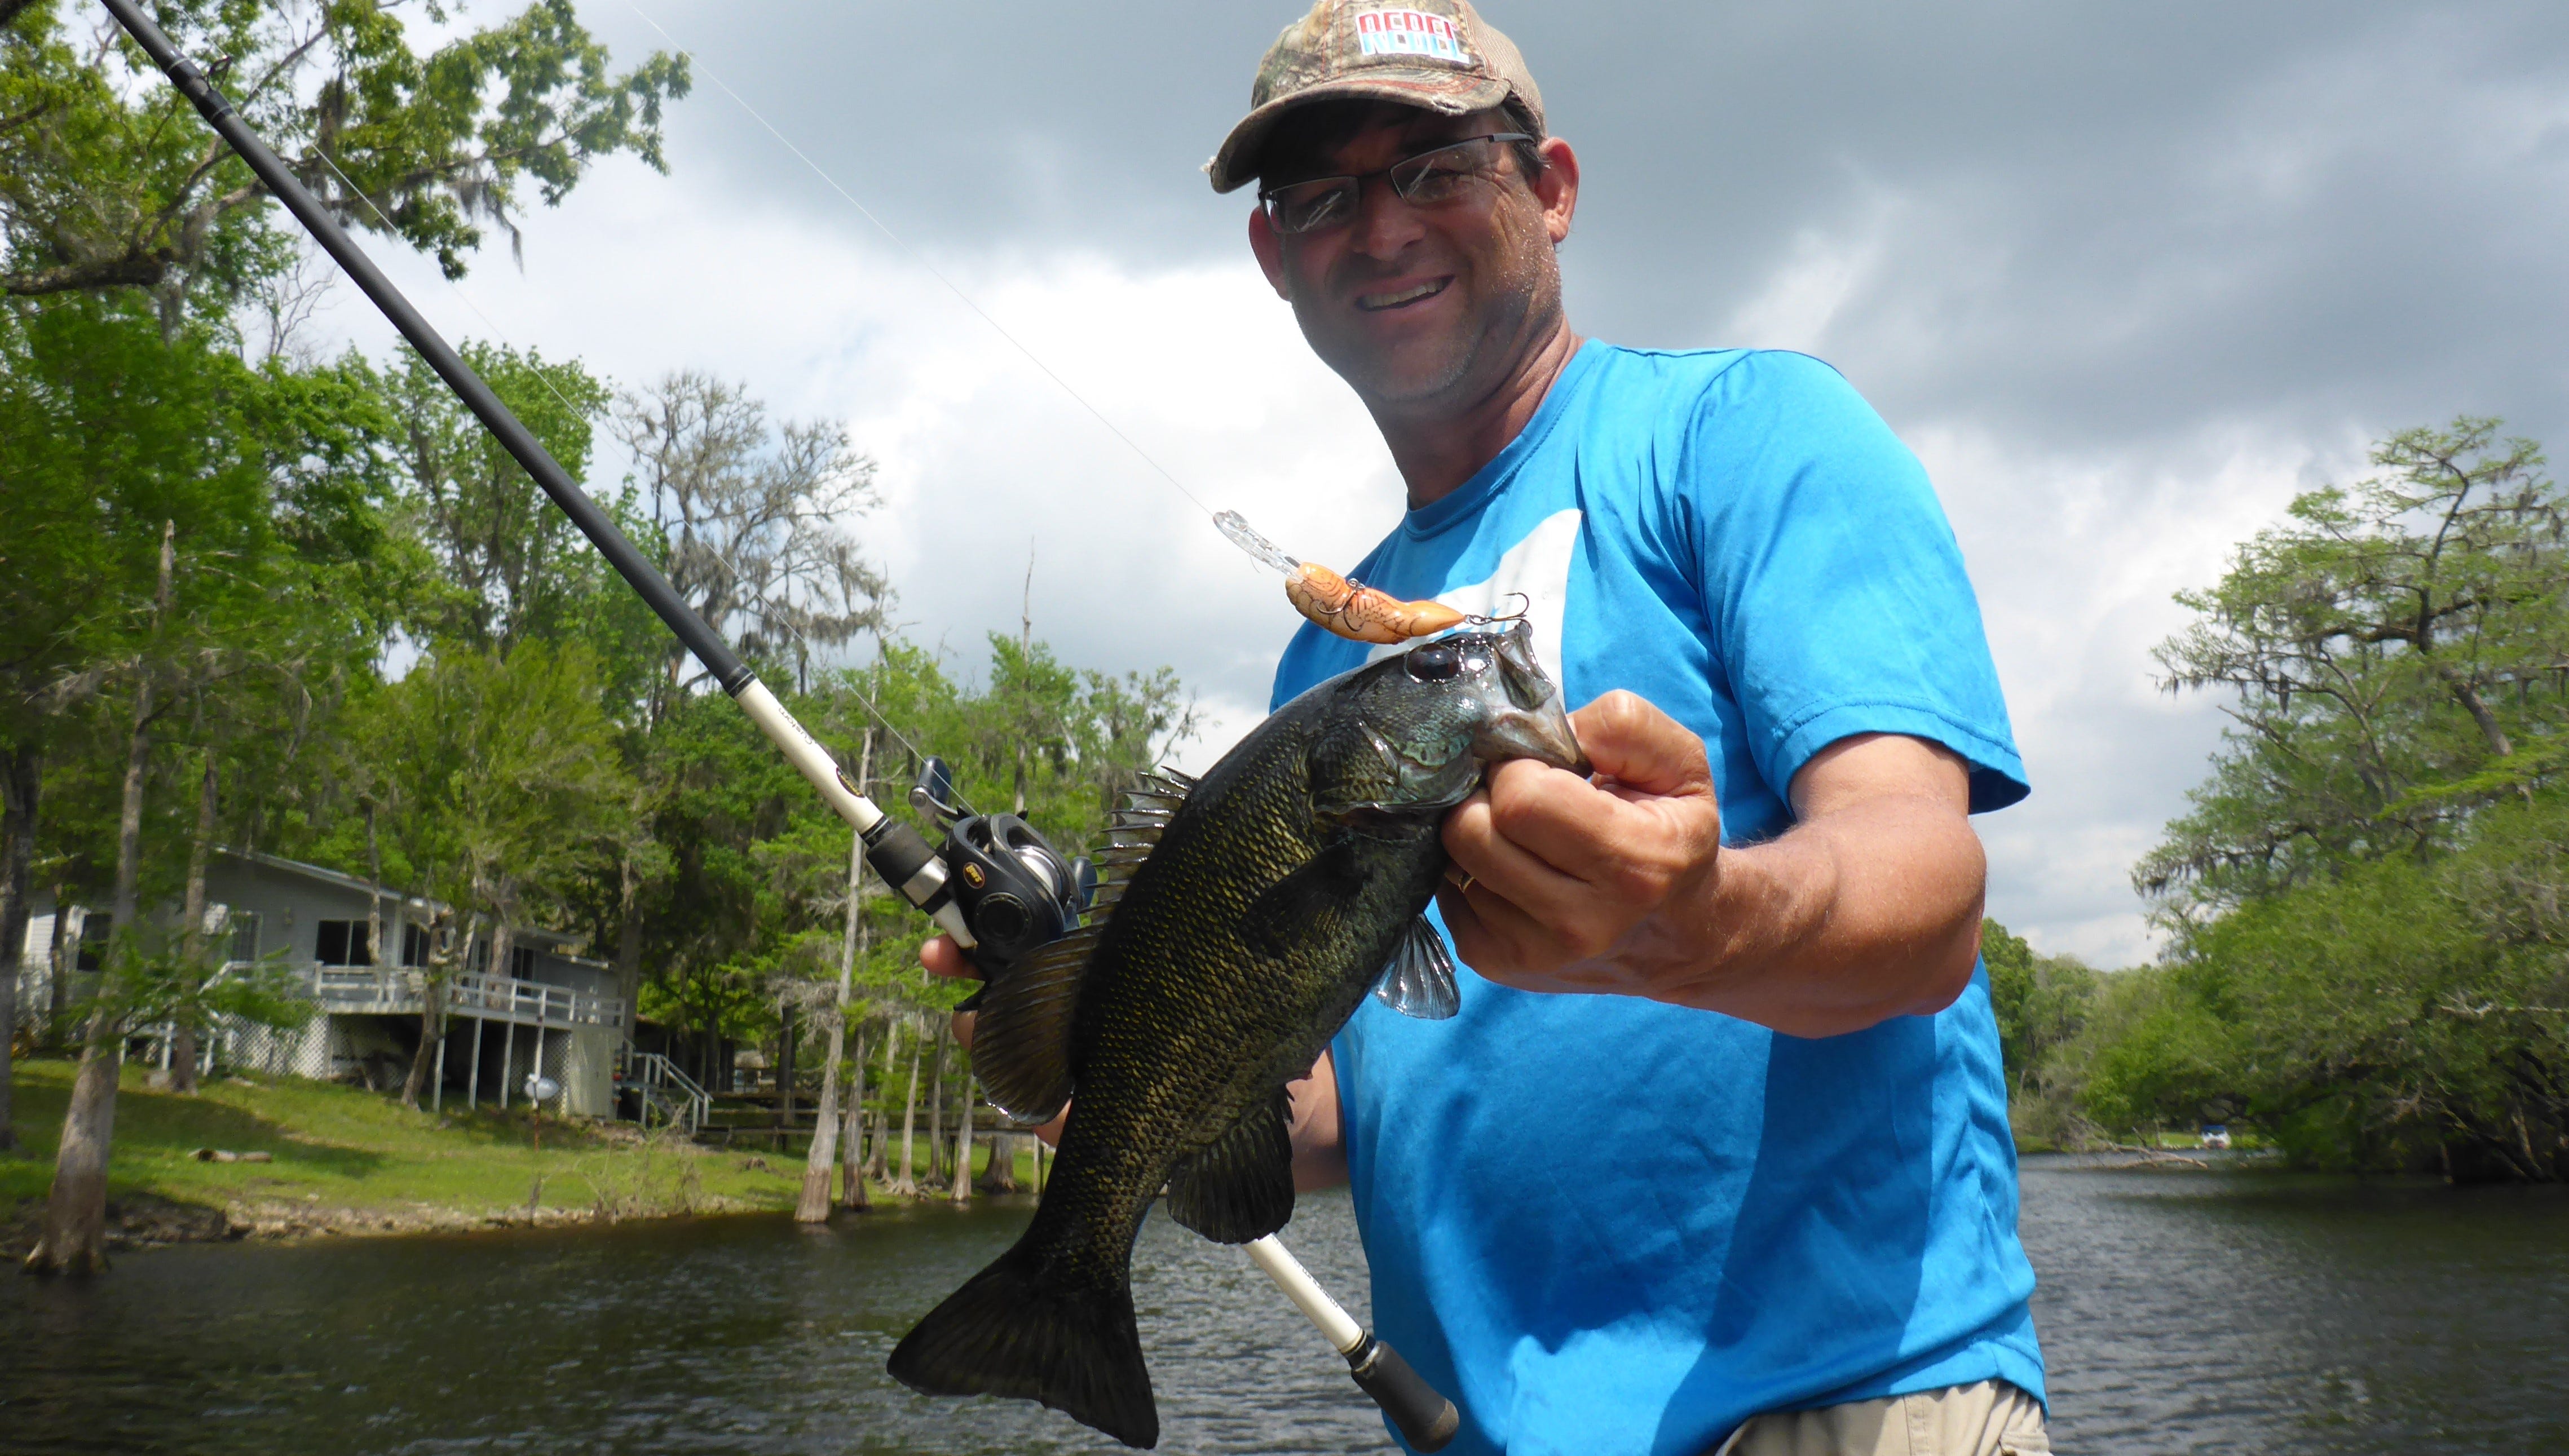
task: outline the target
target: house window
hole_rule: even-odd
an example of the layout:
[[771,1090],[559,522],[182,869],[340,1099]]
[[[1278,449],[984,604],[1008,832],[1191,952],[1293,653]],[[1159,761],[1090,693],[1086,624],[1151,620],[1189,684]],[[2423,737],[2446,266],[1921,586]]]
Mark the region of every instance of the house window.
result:
[[106,948],[112,929],[112,919],[108,914],[92,911],[82,915],[80,939],[76,954],[75,969],[86,972],[100,971],[103,967]]
[[532,979],[535,971],[538,952],[534,946],[521,945],[512,947],[510,976],[519,979]]
[[367,920],[324,919],[317,922],[316,961],[326,965],[360,965],[373,963]]
[[259,955],[260,915],[255,912],[234,910],[229,915],[230,935],[229,959],[236,961],[254,961]]
[[406,966],[424,966],[429,963],[431,948],[431,936],[426,928],[418,924],[405,922],[403,926],[402,949],[402,964]]

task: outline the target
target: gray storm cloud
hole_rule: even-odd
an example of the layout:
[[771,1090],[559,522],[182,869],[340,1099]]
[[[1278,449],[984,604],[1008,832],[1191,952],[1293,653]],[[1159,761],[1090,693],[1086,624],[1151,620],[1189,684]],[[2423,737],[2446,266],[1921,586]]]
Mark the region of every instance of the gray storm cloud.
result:
[[[1494,0],[1484,12],[1519,41],[1543,86],[1553,126],[1581,150],[1588,185],[1565,265],[1574,321],[1619,343],[1795,347],[1837,364],[1930,465],[1978,582],[2036,795],[1980,826],[1993,849],[1992,910],[2042,945],[2120,964],[2151,949],[2125,872],[2183,801],[2220,729],[2216,704],[2158,694],[2146,651],[2183,620],[2167,593],[2217,574],[2229,546],[2309,486],[2358,474],[2369,438],[2468,410],[2561,442],[2569,271],[2569,14],[2554,6],[1530,5]],[[1272,655],[1291,623],[1272,580],[1248,569],[1190,508],[921,269],[931,259],[1190,485],[1314,558],[1351,559],[1396,519],[1399,488],[1360,409],[1306,354],[1244,256],[1245,200],[1214,197],[1196,170],[1243,105],[1255,59],[1295,7],[1158,5],[977,11],[872,4],[654,4],[649,14],[909,240],[895,247],[704,78],[670,121],[670,179],[615,168],[528,224],[525,273],[490,255],[468,286],[505,333],[632,382],[687,364],[740,376],[788,413],[843,415],[884,463],[890,507],[865,533],[895,572],[914,633],[972,658],[983,630],[1014,631],[1027,552],[1035,554],[1037,627],[1073,660],[1116,669],[1176,664],[1213,710],[1204,758],[1263,710]],[[665,43],[627,5],[594,4],[582,16],[625,57]],[[416,267],[403,268],[450,333],[493,332]],[[374,326],[342,301],[335,325],[370,340]]]

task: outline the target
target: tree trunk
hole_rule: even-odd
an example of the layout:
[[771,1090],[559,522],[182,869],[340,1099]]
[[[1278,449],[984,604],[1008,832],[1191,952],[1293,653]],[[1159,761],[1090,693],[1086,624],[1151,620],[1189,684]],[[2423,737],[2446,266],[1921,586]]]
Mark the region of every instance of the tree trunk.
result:
[[443,1038],[446,991],[456,959],[469,953],[473,931],[478,928],[478,916],[467,923],[464,945],[460,951],[455,945],[452,910],[438,911],[431,924],[429,962],[421,976],[421,1013],[419,1039],[403,1089],[402,1104],[416,1111],[433,1075],[435,1046]]
[[[840,979],[836,999],[836,1013],[830,1022],[820,1102],[796,1218],[803,1223],[825,1222],[831,1205],[831,1184],[842,1132],[838,1094],[846,1045],[846,1020],[859,937],[860,898],[864,862],[862,836],[852,834],[846,888],[848,899]],[[862,765],[858,781],[862,785],[865,775]]]
[[204,750],[199,805],[183,903],[183,974],[189,984],[189,993],[181,999],[173,1015],[171,1068],[173,1091],[191,1096],[197,1089],[196,1074],[198,997],[209,977],[206,962],[205,927],[207,863],[215,827],[218,783],[211,748]]
[[117,1076],[122,1055],[121,1027],[103,997],[90,1021],[64,1127],[42,1232],[24,1267],[31,1273],[95,1274],[107,1269],[104,1234],[107,1177],[116,1107]]
[[906,1197],[916,1195],[918,1188],[915,1176],[915,1156],[914,1141],[920,1055],[918,1036],[914,1033],[912,1040],[910,1071],[899,1165],[892,1186],[894,1192]]
[[796,1054],[799,1042],[798,1007],[789,1000],[784,1007],[781,1021],[777,1075],[779,1095],[778,1112],[778,1149],[781,1153],[794,1124],[796,1063]]
[[626,1038],[629,1043],[636,1025],[641,954],[643,943],[643,923],[639,909],[640,876],[633,852],[628,849],[621,858],[620,871],[618,939],[615,960],[618,990],[624,1009]]
[[806,1167],[795,1218],[801,1223],[826,1223],[831,1206],[831,1183],[838,1152],[839,1122],[838,1090],[840,1061],[845,1051],[845,1019],[835,1016],[829,1023],[815,1130],[808,1150]]
[[1019,1192],[1019,1186],[1014,1174],[1014,1164],[1020,1144],[1020,1135],[995,1131],[990,1138],[990,1160],[976,1186],[982,1193],[1003,1194]]
[[[23,744],[0,754],[0,806],[6,813],[5,837],[0,837],[0,1155],[14,1151],[18,1146],[13,1123],[13,1067],[11,1059],[18,1012],[16,991],[32,907],[32,859],[41,789],[41,753]],[[58,924],[62,909],[58,901],[56,910]]]
[[138,904],[140,837],[151,744],[152,692],[148,679],[138,687],[136,707],[131,728],[119,818],[116,869],[112,896],[111,926],[106,974],[116,973],[115,960],[129,950],[128,940],[134,934]]
[[866,1211],[870,1206],[865,1184],[864,1109],[867,1087],[867,1051],[865,1033],[860,1029],[849,1065],[849,1083],[842,1135],[843,1170],[839,1205],[849,1211]]
[[70,910],[68,884],[58,883],[55,888],[55,915],[51,930],[48,952],[48,1007],[45,1031],[46,1044],[57,1049],[65,1049],[71,1044],[68,1032],[70,979],[75,955],[69,936]]
[[941,1019],[936,1028],[935,1053],[929,1096],[928,1150],[929,1154],[928,1180],[931,1187],[941,1181],[946,1173],[944,1127],[944,1104],[942,1098],[948,1049],[948,1028]]
[[[888,1110],[879,1110],[871,1116],[873,1131],[867,1171],[874,1181],[889,1188],[892,1182],[890,1163],[890,1131]],[[882,1084],[888,1088],[898,1075],[900,1063],[901,1022],[888,1016],[883,1050],[884,1062]]]
[[974,1105],[973,1080],[969,1071],[962,1068],[958,1057],[958,1122],[954,1139],[954,1154],[950,1200],[957,1205],[968,1204],[972,1191],[973,1113]]
[[[101,989],[95,997],[58,1153],[42,1236],[25,1263],[35,1273],[94,1273],[107,1268],[104,1240],[105,1201],[124,1031],[118,996],[109,989],[133,935],[138,901],[140,832],[152,717],[152,681],[147,670],[139,673],[120,814],[111,927]],[[156,640],[170,607],[175,563],[175,523],[165,523],[154,624]]]

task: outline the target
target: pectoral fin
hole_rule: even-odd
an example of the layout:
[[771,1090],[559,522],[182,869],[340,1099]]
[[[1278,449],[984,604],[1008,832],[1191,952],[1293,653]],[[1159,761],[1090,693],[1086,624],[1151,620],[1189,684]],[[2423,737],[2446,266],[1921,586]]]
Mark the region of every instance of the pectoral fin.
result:
[[1280,1086],[1272,1098],[1262,1102],[1207,1148],[1178,1167],[1168,1181],[1168,1211],[1180,1224],[1217,1243],[1244,1244],[1277,1232],[1290,1219],[1294,1201],[1289,1134],[1289,1095]]
[[1272,959],[1288,959],[1302,943],[1334,934],[1345,908],[1360,887],[1355,846],[1344,839],[1330,844],[1314,859],[1284,877],[1256,898],[1240,917],[1239,928],[1244,942],[1256,953]]
[[1432,922],[1423,914],[1413,919],[1372,993],[1391,1008],[1407,1016],[1434,1020],[1451,1018],[1460,1008],[1454,966],[1443,941]]

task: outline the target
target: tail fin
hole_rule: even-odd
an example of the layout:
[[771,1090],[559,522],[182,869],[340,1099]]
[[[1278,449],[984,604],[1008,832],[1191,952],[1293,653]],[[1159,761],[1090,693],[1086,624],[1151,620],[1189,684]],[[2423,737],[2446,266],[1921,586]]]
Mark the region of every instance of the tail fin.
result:
[[1063,1288],[1040,1277],[1037,1253],[1022,1245],[1012,1249],[930,1311],[900,1343],[887,1362],[890,1373],[916,1390],[944,1395],[988,1394],[1033,1399],[1134,1447],[1155,1447],[1159,1429],[1150,1376],[1141,1352],[1129,1286],[1119,1280],[1117,1289]]

